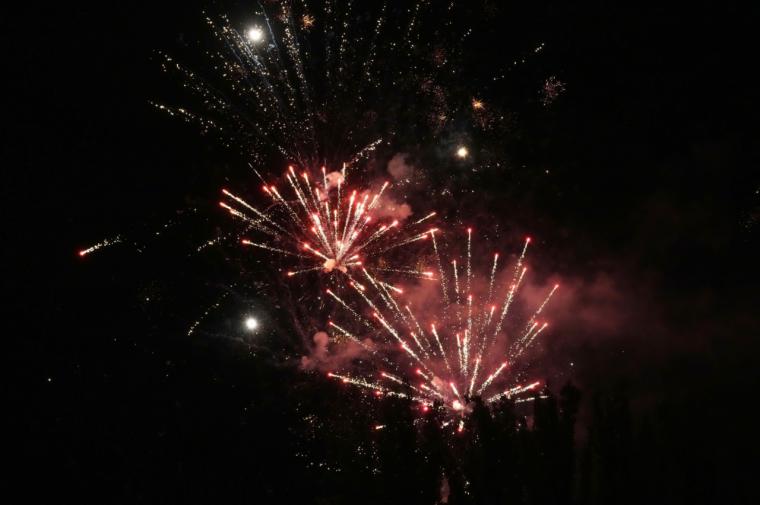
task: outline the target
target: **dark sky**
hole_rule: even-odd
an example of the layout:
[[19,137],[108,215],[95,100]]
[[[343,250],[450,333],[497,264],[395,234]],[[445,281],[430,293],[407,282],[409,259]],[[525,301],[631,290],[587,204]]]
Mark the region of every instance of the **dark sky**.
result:
[[[633,402],[645,409],[659,402],[674,402],[691,415],[693,405],[703,405],[701,426],[719,423],[729,431],[749,426],[749,417],[731,413],[757,383],[758,324],[757,269],[760,203],[756,130],[758,92],[750,41],[758,15],[722,4],[697,3],[685,9],[639,6],[618,9],[599,1],[571,7],[565,2],[510,8],[503,46],[481,56],[489,60],[544,40],[548,48],[538,67],[528,71],[527,81],[556,74],[568,85],[550,115],[522,113],[524,132],[537,140],[524,142],[517,157],[538,170],[550,168],[553,175],[540,185],[532,184],[516,207],[499,204],[499,188],[488,187],[498,215],[516,210],[546,245],[541,259],[576,289],[564,336],[558,338],[549,363],[590,391],[625,378],[634,392]],[[177,209],[212,199],[232,159],[188,127],[158,114],[147,101],[171,93],[176,84],[160,73],[154,50],[173,50],[201,32],[201,2],[144,6],[103,2],[91,5],[30,6],[17,17],[5,19],[6,49],[21,55],[21,62],[3,65],[13,87],[7,94],[3,179],[6,306],[11,313],[5,338],[15,346],[13,395],[22,402],[19,428],[64,435],[51,437],[55,462],[76,459],[75,426],[109,425],[126,411],[150,410],[187,392],[207,378],[239,385],[250,357],[248,348],[224,337],[189,343],[183,338],[189,322],[213,300],[215,273],[230,274],[209,257],[199,266],[182,255],[182,242],[161,243],[157,255],[116,250],[84,265],[74,253],[83,246],[126,229],[142,237],[177,215]],[[589,306],[585,329],[571,319]],[[179,376],[171,386],[154,387],[165,375]],[[233,303],[260,303],[242,295]],[[220,335],[235,323],[221,320]],[[159,297],[157,308],[140,300]]]

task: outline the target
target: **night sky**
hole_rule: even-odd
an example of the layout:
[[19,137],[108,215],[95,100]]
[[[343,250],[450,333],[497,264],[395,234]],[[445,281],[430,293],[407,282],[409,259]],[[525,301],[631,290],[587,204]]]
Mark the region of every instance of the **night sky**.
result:
[[[20,55],[21,61],[3,65],[13,90],[6,92],[3,177],[6,340],[11,343],[11,416],[22,447],[16,465],[23,493],[119,502],[168,502],[171,492],[160,471],[131,471],[131,464],[158,459],[172,471],[204,457],[211,468],[249,443],[252,484],[264,462],[286,472],[299,465],[281,442],[288,434],[287,405],[296,401],[304,377],[291,362],[297,356],[286,314],[256,289],[261,263],[243,267],[224,250],[193,258],[188,251],[229,222],[214,207],[219,187],[234,180],[244,161],[192,127],[157,112],[148,101],[171,97],[179,85],[160,71],[156,51],[186,51],[188,42],[205,38],[201,2],[137,6],[108,3],[34,6],[5,19],[6,50]],[[719,3],[672,7],[616,7],[605,3],[523,2],[502,9],[504,35],[474,58],[483,64],[525,53],[543,41],[547,49],[505,85],[521,134],[509,156],[514,169],[498,179],[472,177],[473,195],[463,199],[483,228],[492,220],[538,238],[539,276],[556,276],[570,288],[557,311],[552,343],[544,348],[544,370],[552,387],[571,379],[587,395],[623,384],[629,389],[633,414],[642,418],[665,409],[675,429],[667,452],[695,451],[711,461],[720,489],[737,489],[749,484],[748,468],[738,462],[748,454],[757,387],[760,184],[758,173],[756,57],[749,46],[759,14]],[[188,339],[188,328],[235,276],[237,281],[221,312],[204,323],[204,331]],[[83,260],[75,252],[116,233],[131,237],[145,247],[116,247]],[[540,83],[555,74],[567,87],[549,109],[539,104]],[[238,440],[224,430],[236,421],[272,435],[265,440]],[[240,324],[250,312],[259,314],[266,328],[252,336]],[[232,485],[220,477],[208,486]]]

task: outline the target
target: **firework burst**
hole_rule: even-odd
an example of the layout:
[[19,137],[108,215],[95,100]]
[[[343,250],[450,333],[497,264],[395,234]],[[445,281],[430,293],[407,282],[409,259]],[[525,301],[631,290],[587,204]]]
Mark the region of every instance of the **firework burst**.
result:
[[407,231],[398,219],[384,219],[375,215],[382,212],[384,194],[390,185],[387,181],[375,192],[355,190],[348,186],[346,165],[338,172],[329,172],[323,166],[319,178],[315,180],[307,171],[298,172],[291,165],[285,174],[288,192],[281,192],[276,185],[267,183],[262,176],[262,191],[271,199],[267,207],[257,208],[226,189],[221,190],[226,200],[219,203],[233,216],[245,222],[249,230],[260,235],[255,241],[245,237],[241,243],[293,259],[294,268],[286,274],[292,276],[314,271],[347,273],[357,269],[385,270],[420,277],[432,277],[432,272],[412,269],[388,268],[383,255],[393,249],[429,238],[431,229],[422,229],[435,214],[435,211],[411,223]]
[[[466,254],[463,262],[452,260],[449,267],[444,267],[434,231],[429,232],[438,269],[439,290],[435,301],[428,296],[416,311],[400,289],[391,289],[365,269],[361,269],[360,280],[352,278],[349,283],[363,305],[359,310],[343,299],[338,299],[354,321],[379,337],[380,344],[370,347],[342,324],[329,322],[334,335],[362,343],[377,360],[372,365],[382,369],[372,377],[359,376],[346,372],[330,372],[329,376],[357,386],[373,390],[377,393],[404,397],[420,403],[426,408],[438,403],[452,416],[464,417],[469,411],[471,399],[481,396],[487,404],[503,398],[515,398],[538,387],[539,381],[518,382],[522,377],[519,365],[526,352],[549,325],[540,316],[559,286],[551,288],[521,329],[506,331],[508,321],[527,271],[525,258],[531,239],[527,238],[504,285],[500,282],[499,254],[494,254],[490,273],[481,280],[474,275],[472,265],[472,230],[467,229]],[[438,305],[443,309],[427,317],[430,305]],[[513,323],[509,327],[520,328]]]

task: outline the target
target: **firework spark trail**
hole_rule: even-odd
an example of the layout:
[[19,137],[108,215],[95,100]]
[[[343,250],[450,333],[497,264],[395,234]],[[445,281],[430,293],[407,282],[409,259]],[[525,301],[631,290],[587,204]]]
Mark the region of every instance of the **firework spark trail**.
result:
[[539,327],[537,322],[533,327],[533,329],[539,328],[534,332],[525,335],[520,344],[516,346],[516,349],[509,354],[513,359],[518,357],[524,353],[530,346],[544,329],[548,327],[548,323],[544,323]]
[[347,310],[358,320],[360,321],[365,325],[370,328],[374,328],[374,326],[364,318],[352,308],[343,300],[339,297],[331,290],[327,288],[326,292],[337,301]]
[[414,225],[419,224],[433,217],[437,214],[436,212],[432,212],[418,220],[413,222],[412,224]]
[[204,311],[190,326],[186,334],[187,336],[191,336],[196,330],[201,323],[207,318],[210,313],[219,308],[222,302],[230,294],[229,290],[220,296],[213,304],[208,307]]
[[[483,369],[489,360],[486,351],[491,352],[495,337],[501,333],[506,318],[527,270],[523,265],[530,239],[526,239],[508,282],[499,316],[495,319],[496,305],[478,306],[476,315],[473,293],[467,293],[467,307],[457,313],[452,313],[448,304],[444,303],[443,308],[447,314],[440,318],[444,322],[446,331],[442,334],[435,323],[430,324],[431,344],[409,304],[400,304],[395,298],[404,296],[404,289],[391,289],[392,285],[377,279],[365,271],[369,290],[353,286],[374,316],[375,329],[382,329],[398,343],[417,368],[415,372],[426,380],[415,391],[429,402],[442,400],[446,410],[461,417],[468,410],[465,406],[473,395],[482,396],[494,385],[506,381],[505,372],[509,369],[507,360],[502,360],[491,372]],[[557,287],[555,287],[535,311],[524,334],[516,340],[506,354],[510,363],[514,362],[548,325],[536,323],[535,318],[540,315]],[[504,396],[513,397],[537,387],[538,383],[526,385],[514,385],[488,398],[489,403]],[[490,301],[496,290],[498,255],[494,255],[494,263],[489,272],[486,299]],[[471,261],[471,243],[467,243],[468,256],[464,285],[470,289],[474,288]],[[342,305],[355,320],[362,322],[361,312],[343,300]],[[414,388],[404,376],[408,373],[401,373],[394,382]],[[401,336],[400,325],[407,325],[412,343]],[[401,359],[396,370],[406,370],[409,363]],[[459,280],[454,279],[455,292],[460,292]],[[434,241],[433,248],[438,260],[441,256]],[[455,266],[451,274],[457,276],[458,270]],[[517,380],[516,371],[509,380]],[[383,300],[378,305],[372,298]],[[445,282],[446,276],[442,273],[441,282]],[[470,349],[477,350],[473,357]],[[409,346],[416,344],[415,351]]]
[[464,358],[460,333],[456,333],[455,338],[456,336],[456,341],[457,355],[459,370],[461,374],[465,375],[464,371],[465,367],[464,362]]
[[[514,352],[521,353],[528,348],[537,335],[530,335],[531,328],[535,328],[537,326],[536,319],[541,313],[559,287],[559,284],[555,284],[548,294],[531,317],[526,325],[523,336],[518,341],[514,342],[513,348],[514,347],[518,348]],[[543,327],[539,328],[539,332],[543,330],[547,323],[544,323]]]
[[448,305],[450,304],[447,285],[446,278],[444,271],[440,254],[438,249],[437,242],[435,238],[435,231],[430,230],[430,233],[437,263],[439,268],[440,280],[441,287],[445,303]]
[[328,377],[339,379],[345,383],[356,385],[364,388],[371,389],[377,392],[390,396],[395,396],[401,398],[407,398],[428,405],[432,404],[429,399],[410,395],[384,387],[378,383],[369,381],[365,379],[342,374],[337,374],[332,372],[328,372]]
[[470,341],[472,337],[472,295],[468,293],[467,302],[467,327],[465,331],[464,344],[463,349],[463,353],[464,375],[467,376],[469,369],[469,355]]
[[391,360],[386,356],[382,355],[373,347],[366,344],[355,335],[331,321],[327,324],[339,331],[342,335],[361,346],[371,354],[379,359],[391,367],[400,372],[400,370],[397,363]]
[[421,384],[419,388],[439,399],[444,400],[445,400],[445,396],[437,390],[430,387],[425,384]]
[[494,256],[493,266],[492,267],[490,277],[488,294],[487,301],[490,304],[493,298],[493,289],[494,287],[496,274],[499,255],[498,253],[495,253]]
[[456,296],[455,300],[455,304],[459,305],[460,300],[459,299],[460,290],[459,289],[459,282],[457,265],[457,261],[453,259],[452,264],[453,272],[454,288]]
[[424,368],[429,371],[428,365],[411,349],[407,343],[398,333],[395,328],[391,325],[378,313],[376,313],[375,316],[386,329],[399,343],[404,351],[408,354]]
[[508,363],[504,362],[492,373],[486,378],[477,391],[479,395],[498,377],[503,370],[507,367]]
[[466,289],[467,293],[471,293],[471,283],[472,273],[471,264],[471,260],[472,252],[471,254],[472,233],[472,229],[468,227],[467,232],[467,268]]
[[420,388],[413,385],[407,381],[386,372],[380,372],[381,377],[388,379],[398,384],[406,387],[411,389],[416,392],[422,395],[426,395],[424,394],[426,393],[421,390],[426,388],[430,390],[426,385],[420,383]]
[[429,353],[418,338],[414,331],[414,328],[411,320],[407,318],[405,313],[400,308],[395,299],[388,290],[391,289],[398,294],[402,294],[404,292],[396,287],[375,279],[364,269],[363,270],[364,274],[368,277],[375,287],[379,287],[382,291],[381,294],[393,310],[395,319],[404,323],[410,332],[410,335],[426,359],[430,359]]
[[219,244],[234,238],[235,242],[242,242],[242,236],[249,233],[257,227],[249,223],[243,230],[235,230],[206,241],[199,245],[195,250],[196,253],[200,252],[205,249]]
[[406,245],[422,240],[426,240],[427,236],[429,232],[426,231],[407,239],[393,244],[385,248],[380,250],[379,253],[384,253],[402,246]]
[[477,377],[481,361],[481,357],[477,357],[476,360],[468,389],[467,395],[472,397],[472,393]]
[[231,207],[224,202],[220,202],[219,205],[230,213],[230,215],[246,223],[249,230],[256,230],[273,236],[277,236],[277,232],[272,230],[266,226],[262,224],[263,220],[259,219],[253,219],[236,209]]
[[[156,240],[166,234],[172,229],[184,223],[188,216],[193,215],[198,211],[193,207],[188,207],[177,211],[175,216],[168,219],[159,225],[155,226],[151,226],[151,230],[131,230],[131,232],[123,234],[120,233],[102,240],[83,249],[76,250],[76,254],[81,258],[85,258],[90,256],[97,252],[103,251],[117,245],[130,248],[133,252],[142,253],[149,246],[150,242]],[[203,244],[197,247],[195,252],[198,252],[205,248],[233,235],[234,233],[208,240]]]
[[404,313],[399,307],[394,298],[384,285],[385,283],[378,281],[367,272],[366,269],[361,269],[372,285],[376,289],[391,312],[395,321],[404,323],[410,331],[410,334],[412,338],[426,358],[429,359],[429,355],[418,339],[415,333],[411,323],[406,317]]
[[[523,268],[519,273],[519,277],[516,273],[513,280],[502,307],[502,309],[494,331],[494,336],[500,332],[504,321],[508,313],[511,304],[523,278],[528,268]],[[518,261],[516,269],[519,269],[525,254],[524,250]],[[527,246],[527,241],[526,242],[526,248]]]
[[433,273],[429,271],[422,271],[405,269],[391,268],[376,267],[372,269],[375,271],[397,273],[404,274],[408,276],[417,277],[423,279],[429,280],[433,280]]
[[[430,355],[434,353],[432,346],[426,334],[411,309],[409,305],[405,305],[405,309],[409,315],[410,319],[414,325],[421,338],[425,342],[426,350],[426,354],[430,359]],[[414,333],[414,331],[411,332]]]
[[93,253],[99,250],[122,242],[122,237],[118,235],[113,238],[105,239],[87,248],[81,250],[77,253],[80,257],[84,257]]
[[438,334],[435,324],[431,324],[431,331],[434,336],[439,348],[440,354],[443,358],[447,369],[450,375],[454,375],[453,374],[447,354],[444,348],[441,340]]
[[[302,255],[281,249],[270,246],[265,244],[253,242],[247,239],[242,239],[241,244],[249,246],[257,247],[263,249],[281,254],[286,255],[302,258],[307,258],[307,256]],[[297,270],[288,272],[288,277],[305,271],[310,271],[318,268],[308,268],[310,269]]]
[[486,403],[491,403],[498,400],[503,397],[511,398],[515,395],[531,390],[539,386],[541,383],[537,381],[528,385],[524,386],[519,385],[490,397],[486,401]]

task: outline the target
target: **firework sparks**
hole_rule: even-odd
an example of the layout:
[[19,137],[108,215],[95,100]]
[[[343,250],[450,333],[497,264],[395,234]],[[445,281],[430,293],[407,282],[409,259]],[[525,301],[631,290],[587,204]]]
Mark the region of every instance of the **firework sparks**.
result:
[[[213,71],[200,73],[192,70],[168,55],[163,55],[162,67],[164,71],[178,74],[186,88],[201,100],[195,108],[153,103],[159,110],[199,126],[202,132],[217,134],[227,147],[237,148],[260,161],[274,152],[303,166],[315,166],[324,162],[332,164],[345,160],[376,137],[375,121],[344,121],[345,109],[360,109],[375,112],[398,95],[399,87],[416,94],[419,81],[427,78],[420,68],[429,64],[429,54],[440,49],[441,38],[420,37],[425,2],[418,2],[405,13],[395,12],[382,1],[376,7],[362,6],[359,16],[354,2],[321,2],[318,8],[307,1],[297,2],[261,2],[252,10],[257,23],[239,26],[226,16],[208,15],[205,20],[216,42],[216,47],[207,52]],[[454,43],[463,40],[471,28],[465,24],[455,27],[449,26],[446,38]],[[436,83],[436,90],[439,116],[446,108],[445,86]],[[393,76],[395,83],[393,87],[381,87],[385,76]],[[387,23],[389,15],[398,16],[397,23]],[[452,67],[446,76],[459,72]],[[382,44],[383,40],[393,40],[393,44]],[[382,132],[392,137],[394,132]]]
[[[424,63],[428,58],[441,75],[461,75],[453,65],[452,49],[436,38],[432,46],[419,38],[426,2],[416,2],[406,12],[404,23],[388,22],[391,10],[381,1],[378,11],[365,14],[373,26],[366,30],[351,1],[340,7],[330,0],[319,10],[311,10],[308,2],[264,2],[253,10],[257,25],[235,26],[225,16],[205,19],[221,46],[208,52],[215,75],[201,76],[166,56],[162,68],[182,74],[185,86],[200,99],[201,113],[157,103],[157,108],[219,134],[227,147],[236,147],[257,162],[286,159],[295,161],[277,185],[261,177],[264,202],[223,189],[222,208],[245,225],[236,232],[202,243],[198,251],[226,238],[285,258],[289,263],[288,278],[314,272],[335,273],[350,294],[327,290],[328,294],[360,329],[330,321],[330,328],[346,339],[363,345],[360,330],[385,336],[391,347],[366,347],[375,362],[391,363],[390,371],[369,379],[346,373],[328,375],[382,395],[398,396],[420,402],[425,408],[440,400],[449,412],[469,413],[471,396],[492,394],[497,386],[509,398],[528,390],[517,384],[512,366],[549,326],[540,316],[554,289],[530,318],[521,333],[505,335],[505,323],[526,272],[523,262],[530,238],[526,242],[509,283],[498,286],[499,254],[494,255],[486,294],[477,292],[473,267],[471,229],[467,231],[465,259],[442,263],[434,229],[428,228],[435,211],[407,223],[384,217],[383,196],[389,185],[370,191],[347,187],[345,164],[342,171],[315,170],[323,163],[334,166],[347,159],[350,167],[367,160],[382,143],[391,146],[396,128],[382,129],[394,119],[376,120],[378,110],[387,110],[380,84],[390,76],[395,83],[390,93],[410,91],[429,97],[432,129],[438,132],[464,112],[485,130],[492,127],[498,115],[497,102],[471,97],[471,107],[454,106],[446,80],[428,77]],[[443,310],[433,318],[403,300],[407,293],[391,279],[396,273],[441,283],[440,301]],[[391,250],[430,238],[439,272],[422,266],[399,267]],[[448,154],[464,163],[485,156],[486,148],[454,144]],[[81,257],[122,240],[118,237],[79,251]],[[558,80],[547,88],[552,100],[564,89]],[[368,110],[366,125],[349,111]],[[254,332],[259,322],[249,317],[243,326]],[[496,348],[496,341],[508,340],[508,349]],[[470,92],[457,102],[466,106]],[[410,381],[409,365],[418,370]],[[318,68],[318,79],[309,73]],[[465,26],[464,38],[472,32]],[[451,11],[448,20],[458,19]]]
[[[382,222],[374,217],[374,213],[381,210],[383,195],[390,183],[385,183],[374,193],[346,189],[346,167],[340,172],[328,172],[323,166],[320,180],[314,180],[306,170],[298,174],[291,165],[285,175],[289,190],[287,198],[274,184],[264,183],[263,190],[271,200],[269,207],[259,209],[226,189],[222,191],[228,202],[220,203],[232,216],[242,220],[262,236],[260,240],[243,239],[240,243],[301,260],[295,268],[286,274],[290,276],[316,271],[348,273],[376,260],[389,250],[429,238],[430,230],[412,229],[436,214],[431,213],[410,225],[412,232],[406,233],[398,219]],[[402,271],[418,277],[429,278],[431,273],[425,271],[392,269],[398,272]],[[398,293],[401,289],[386,284],[384,288]]]
[[103,240],[87,248],[78,251],[78,255],[81,257],[87,256],[99,250],[122,242],[121,236],[116,236],[116,237]]
[[551,76],[545,80],[540,91],[540,98],[543,106],[548,107],[554,103],[565,90],[565,83],[559,80],[555,76]]
[[[549,323],[536,321],[559,286],[554,286],[527,322],[525,330],[512,338],[504,334],[505,323],[526,271],[524,263],[530,238],[526,239],[504,286],[497,286],[498,254],[494,256],[493,266],[484,277],[482,298],[478,296],[472,266],[472,230],[468,228],[465,266],[462,280],[458,279],[456,262],[452,260],[456,299],[450,301],[446,295],[446,274],[441,270],[440,296],[443,311],[425,333],[419,322],[420,318],[408,303],[400,303],[404,293],[387,289],[364,270],[370,285],[376,290],[373,296],[365,289],[354,288],[364,303],[365,309],[353,308],[341,299],[341,304],[355,322],[370,323],[378,333],[384,334],[405,352],[388,357],[394,361],[398,376],[382,372],[381,376],[393,383],[382,389],[383,393],[394,391],[404,397],[428,404],[441,401],[444,409],[453,416],[463,417],[471,410],[470,401],[475,396],[482,396],[488,404],[502,398],[515,398],[538,387],[539,383],[517,384],[518,374],[512,372],[512,363],[518,363],[527,350]],[[348,383],[369,388],[379,388],[378,384],[367,379],[333,374],[337,378],[349,377]],[[372,310],[373,318],[365,318],[360,314],[364,309]],[[437,262],[441,263],[439,250],[433,243]],[[466,288],[467,296],[459,299],[460,288]],[[422,383],[414,387],[411,380],[414,376]],[[500,357],[499,361],[489,370],[488,366]],[[499,384],[502,392],[492,392]],[[508,343],[496,345],[506,338]],[[374,302],[373,298],[383,301]]]

